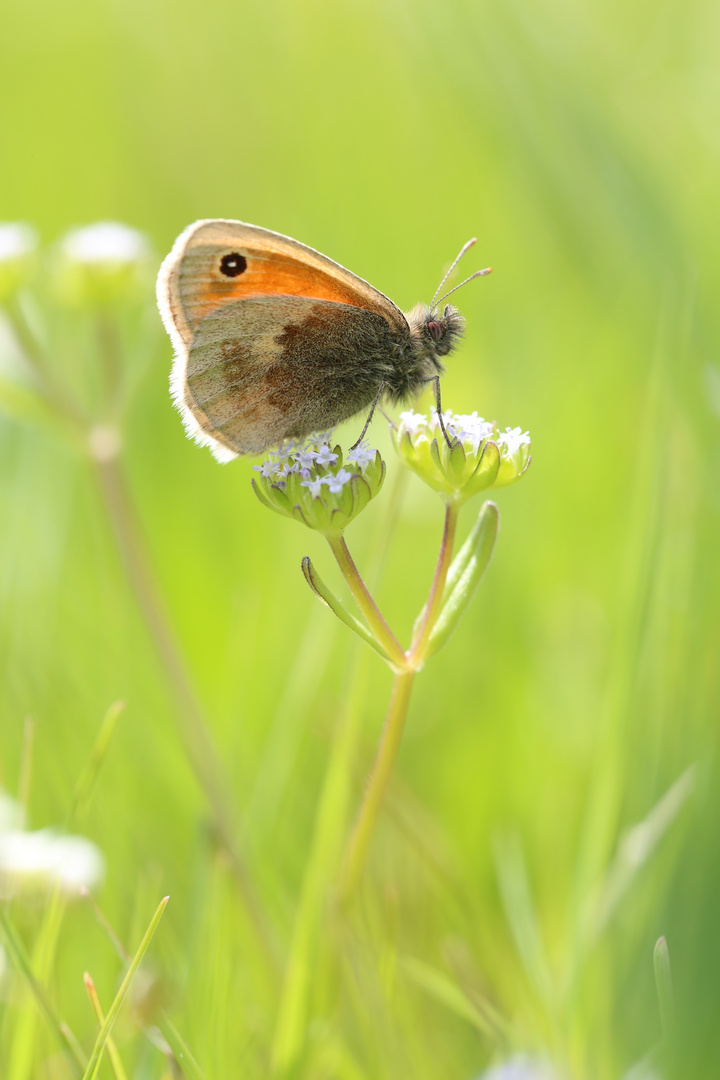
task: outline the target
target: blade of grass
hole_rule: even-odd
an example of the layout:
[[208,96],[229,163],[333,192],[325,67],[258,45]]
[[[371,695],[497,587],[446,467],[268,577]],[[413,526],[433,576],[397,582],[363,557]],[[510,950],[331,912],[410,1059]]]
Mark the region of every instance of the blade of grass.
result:
[[[165,1012],[162,1011],[156,1021],[157,1027],[173,1053],[178,1065],[189,1080],[205,1080],[203,1073],[188,1046]],[[84,888],[83,894],[91,905],[96,918],[109,939],[118,957],[124,962],[129,963],[131,959],[130,954],[121,941],[94,897],[88,890]]]
[[96,1077],[106,1043],[118,1014],[134,977],[153,936],[169,900],[167,895],[160,903],[130,964],[116,996],[112,1003],[98,1036],[87,1067],[83,1076],[83,1080],[92,1080]]
[[[18,934],[0,904],[0,922],[8,953],[14,966],[25,978],[40,1011],[55,1034],[62,1048],[71,1053],[79,1069],[85,1069],[87,1061],[86,1057],[78,1041],[66,1023],[61,1020],[49,996],[45,986],[35,976],[30,959]],[[15,1036],[11,1058],[10,1074],[14,1077],[22,1074],[15,1071],[15,1061],[23,1068],[25,1059],[30,1065],[30,1056],[34,1050],[34,1043],[19,1044]]]
[[75,824],[80,823],[85,819],[90,806],[96,782],[118,720],[125,707],[125,703],[120,700],[110,705],[102,721],[89,757],[76,783],[73,801],[67,823],[68,828]]
[[675,1007],[668,947],[666,939],[663,935],[657,941],[654,951],[654,966],[656,985],[663,1035],[666,1040],[672,1032],[674,1025]]
[[309,998],[314,958],[321,930],[323,905],[328,887],[334,879],[339,861],[347,814],[352,766],[358,739],[363,691],[367,678],[367,661],[369,654],[363,651],[358,657],[336,733],[317,809],[311,849],[307,861],[283,986],[273,1040],[271,1075],[286,1076],[297,1063],[303,1050],[308,1027]]
[[[116,1080],[128,1080],[115,1043],[111,1035],[108,1035],[106,1046],[109,1060]],[[105,1019],[94,982],[89,974],[85,972],[84,981],[90,1002],[101,1030]]]

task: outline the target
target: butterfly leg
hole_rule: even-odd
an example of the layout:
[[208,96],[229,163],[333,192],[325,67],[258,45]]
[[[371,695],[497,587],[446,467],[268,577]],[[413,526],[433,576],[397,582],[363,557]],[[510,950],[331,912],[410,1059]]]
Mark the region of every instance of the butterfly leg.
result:
[[452,449],[456,439],[451,440],[446,429],[442,413],[440,382],[439,374],[434,376],[424,381],[427,382],[432,382],[434,386],[436,405],[436,411],[440,428],[449,449]]
[[362,441],[372,420],[375,411],[386,384],[383,380],[371,405],[369,413],[359,437],[356,441],[350,448],[350,450],[356,449]]

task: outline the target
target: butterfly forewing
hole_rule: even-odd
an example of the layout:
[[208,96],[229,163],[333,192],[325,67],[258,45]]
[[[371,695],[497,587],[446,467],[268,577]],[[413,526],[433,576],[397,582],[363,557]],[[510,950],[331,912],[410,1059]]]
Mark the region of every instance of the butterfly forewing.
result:
[[[206,316],[229,301],[254,296],[304,296],[333,301],[374,311],[383,316],[398,333],[408,326],[402,312],[385,296],[366,282],[318,252],[289,238],[259,227],[225,220],[214,220],[194,224],[178,239],[161,273],[162,291],[177,331],[185,343],[189,344],[195,329]],[[228,257],[237,254],[245,263],[240,273],[236,263],[228,265]]]

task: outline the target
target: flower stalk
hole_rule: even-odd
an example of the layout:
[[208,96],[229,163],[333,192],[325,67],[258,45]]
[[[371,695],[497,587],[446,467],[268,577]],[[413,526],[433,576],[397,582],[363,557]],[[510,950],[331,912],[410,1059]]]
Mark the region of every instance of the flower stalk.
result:
[[453,557],[460,507],[473,496],[494,487],[504,487],[520,478],[530,464],[530,437],[521,428],[505,429],[476,415],[450,413],[424,415],[406,411],[391,436],[400,461],[442,497],[445,513],[442,540],[428,598],[416,621],[409,648],[403,648],[370,593],[350,553],[344,535],[345,528],[379,492],[385,479],[385,465],[378,452],[361,443],[344,455],[340,446],[330,447],[329,436],[282,444],[257,466],[253,489],[264,506],[324,534],[364,622],[351,615],[318,575],[309,558],[302,559],[303,574],[316,596],[347,626],[382,657],[394,673],[394,682],[378,748],[343,860],[339,893],[341,901],[348,902],[358,885],[380,808],[386,793],[402,737],[414,680],[427,658],[445,644],[468,605],[492,555],[499,519],[494,503],[484,502],[474,527],[454,562]]

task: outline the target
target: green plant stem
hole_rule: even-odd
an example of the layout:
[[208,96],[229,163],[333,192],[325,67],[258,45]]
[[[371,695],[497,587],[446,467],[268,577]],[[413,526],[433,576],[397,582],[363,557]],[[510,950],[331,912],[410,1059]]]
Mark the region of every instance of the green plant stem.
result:
[[63,383],[56,378],[55,374],[48,364],[42,348],[35,339],[17,299],[13,299],[5,309],[13,332],[26,360],[36,379],[35,389],[48,406],[67,422],[77,435],[82,435],[88,428],[88,420],[78,402]]
[[[430,635],[440,612],[448,572],[451,562],[459,510],[454,502],[447,502],[444,527],[438,560],[427,603],[409,652],[403,653],[404,665],[396,675],[376,757],[366,787],[358,815],[346,851],[340,889],[340,902],[347,902],[353,894],[360,877],[379,810],[385,795],[403,733],[411,691],[416,673],[422,666]],[[374,612],[378,610],[362,585]],[[352,562],[343,541],[343,545],[348,561]],[[362,609],[371,626],[367,613]]]
[[421,620],[413,639],[409,653],[409,657],[414,670],[418,670],[424,661],[430,636],[441,610],[447,577],[452,559],[458,516],[458,505],[454,502],[449,500],[446,504],[444,528],[439,556],[428,600]]
[[261,905],[257,897],[236,836],[236,815],[232,797],[209,735],[205,719],[198,704],[154,579],[136,511],[117,457],[106,460],[93,459],[96,477],[130,585],[167,678],[177,705],[176,718],[187,757],[211,808],[220,840],[230,858],[241,898],[270,968],[276,973],[278,965],[275,943]]
[[388,626],[367,589],[355,565],[342,535],[327,535],[327,539],[344,577],[357,604],[378,641],[398,670],[402,671],[407,668],[407,656]]
[[340,900],[345,903],[353,895],[360,877],[380,806],[382,802],[395,761],[405,723],[410,695],[416,672],[411,670],[398,673],[395,678],[378,750],[365,790],[361,806],[347,847],[340,890]]

